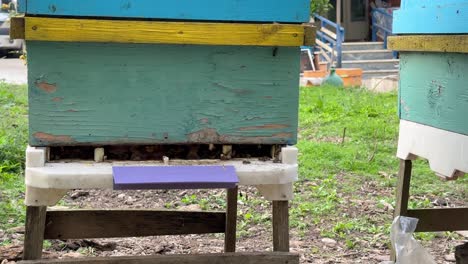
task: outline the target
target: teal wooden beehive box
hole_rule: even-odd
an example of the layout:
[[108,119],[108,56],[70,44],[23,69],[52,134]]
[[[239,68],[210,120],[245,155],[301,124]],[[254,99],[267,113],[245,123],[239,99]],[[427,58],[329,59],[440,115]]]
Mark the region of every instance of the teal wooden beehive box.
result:
[[468,100],[467,76],[468,66],[468,28],[466,24],[468,11],[468,2],[464,0],[446,0],[442,1],[426,0],[418,1],[403,1],[401,9],[395,12],[394,25],[394,34],[400,35],[390,39],[390,48],[400,51],[400,70],[399,115],[401,120],[399,149],[398,156],[403,159],[419,156],[428,159],[432,168],[439,176],[450,179],[455,178],[468,172]]
[[[138,183],[138,188],[153,188],[140,180],[145,176],[174,182],[174,176],[185,176],[181,186],[193,187],[195,182],[211,183],[202,177],[193,181],[194,166],[213,167],[222,172],[211,176],[214,183],[220,182],[228,169],[234,172],[228,192],[228,212],[219,221],[225,229],[226,251],[232,252],[235,248],[235,234],[237,185],[256,186],[260,193],[273,204],[273,247],[275,251],[289,251],[288,201],[293,198],[293,182],[297,180],[297,148],[293,147],[297,140],[300,60],[300,46],[309,45],[315,40],[313,28],[305,23],[309,22],[309,0],[198,0],[102,0],[21,0],[18,10],[25,15],[12,18],[12,38],[25,38],[27,47],[29,103],[29,146],[26,152],[26,167],[25,171],[27,218],[24,255],[27,260],[41,257],[43,234],[29,235],[36,225],[43,229],[47,206],[55,205],[70,189],[117,189],[121,187],[115,173],[129,165],[131,184]],[[95,227],[86,225],[76,236],[59,234],[60,238],[95,237]],[[135,226],[140,236],[153,235],[136,222]],[[57,223],[48,219],[45,238],[56,238],[47,234]],[[146,218],[170,221],[156,211],[156,216]],[[191,234],[199,230],[189,230],[179,234]],[[107,218],[112,212],[99,212]],[[141,175],[141,167],[150,174]],[[165,172],[156,173],[163,165]],[[124,236],[113,232],[110,236]],[[69,221],[82,221],[76,217]]]
[[[468,27],[466,23],[468,19],[468,2],[464,0],[403,0],[400,10],[394,12],[393,33],[397,35],[389,38],[389,48],[400,52],[399,110],[400,128],[397,156],[400,160],[396,202],[394,216],[403,216],[417,218],[418,222],[415,232],[432,232],[466,230],[468,226],[468,207],[448,208],[408,209],[408,201],[410,197],[410,186],[412,170],[412,160],[422,158],[427,160],[432,171],[445,180],[453,180],[468,174],[468,85]],[[393,245],[396,250],[394,257],[404,258],[406,249]]]
[[300,46],[312,39],[310,27],[301,25],[309,20],[309,4],[308,0],[242,1],[227,0],[219,1],[152,1],[146,0],[112,1],[24,0],[18,5],[26,17],[18,24],[24,24],[24,35],[28,49],[28,71],[30,118],[30,146],[70,146],[140,144],[295,144],[297,139],[299,67]]

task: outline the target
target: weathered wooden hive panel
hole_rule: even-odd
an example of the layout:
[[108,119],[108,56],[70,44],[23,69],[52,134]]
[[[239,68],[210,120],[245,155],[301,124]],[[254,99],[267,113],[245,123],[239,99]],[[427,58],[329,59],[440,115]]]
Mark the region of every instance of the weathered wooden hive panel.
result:
[[297,139],[299,65],[300,48],[307,36],[307,28],[299,23],[308,22],[308,0],[245,1],[226,0],[218,1],[187,1],[111,0],[107,1],[37,0],[25,0],[20,3],[20,9],[25,12],[25,37],[28,48],[28,65],[30,117],[30,146],[153,144],[205,143],[236,144],[295,144]]
[[394,25],[394,33],[399,35],[388,40],[392,49],[400,51],[400,70],[399,113],[401,121],[398,156],[403,159],[419,156],[428,159],[433,170],[442,177],[454,178],[468,172],[468,74],[468,25],[468,2],[464,0],[426,0],[412,1],[408,0],[403,2],[400,10],[395,12]]

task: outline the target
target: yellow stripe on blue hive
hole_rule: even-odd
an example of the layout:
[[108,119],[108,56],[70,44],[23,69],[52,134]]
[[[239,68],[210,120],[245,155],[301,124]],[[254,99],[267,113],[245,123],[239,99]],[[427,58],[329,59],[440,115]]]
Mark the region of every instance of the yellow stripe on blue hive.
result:
[[309,25],[287,24],[263,24],[229,23],[173,22],[149,21],[107,20],[84,19],[47,18],[39,17],[25,17],[25,39],[39,41],[89,42],[132,43],[163,44],[221,45],[248,46],[292,46],[311,45],[315,39],[314,34],[315,29]]
[[388,47],[393,50],[400,51],[409,51],[432,52],[466,53],[468,53],[468,35],[405,35],[403,36],[393,36],[388,38]]

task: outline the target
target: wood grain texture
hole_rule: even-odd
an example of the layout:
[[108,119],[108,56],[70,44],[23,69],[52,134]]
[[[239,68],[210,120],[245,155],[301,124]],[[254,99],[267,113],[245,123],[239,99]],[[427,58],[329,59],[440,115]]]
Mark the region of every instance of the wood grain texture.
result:
[[173,211],[133,210],[67,210],[63,211],[48,211],[46,220],[45,239],[70,239],[93,238],[132,237],[166,235],[201,234],[214,233],[224,233],[226,217],[224,212],[195,212]]
[[468,54],[448,53],[430,53],[402,52],[400,56],[400,104],[399,106],[400,118],[417,123],[426,125],[461,134],[468,135],[468,124],[467,120],[468,112],[468,88],[467,90],[468,77],[466,73],[468,69]]
[[295,144],[297,139],[300,48],[279,48],[253,47],[148,45],[124,44],[60,43],[28,41],[28,59],[30,146],[105,144],[169,144],[174,143]]
[[10,19],[10,38],[13,39],[24,39],[25,37],[25,20],[23,16],[12,16]]
[[142,21],[116,20],[74,19],[31,17],[25,17],[25,40],[46,41],[85,42],[126,43],[171,44],[220,45],[263,46],[299,46],[304,45],[306,30],[313,30],[309,26],[286,24],[262,24],[180,22]]
[[413,35],[409,36],[390,36],[388,39],[388,48],[393,50],[400,51],[411,51],[434,52],[440,52],[463,53],[468,53],[468,35]]
[[227,189],[227,199],[226,220],[225,243],[225,252],[236,252],[236,241],[237,219],[237,211],[238,191],[238,187]]
[[27,14],[50,16],[70,16],[103,17],[143,18],[160,19],[189,20],[232,21],[288,22],[289,23],[296,23],[309,22],[310,4],[308,0],[219,0],[215,1],[209,0],[172,0],[168,1],[162,0],[107,0],[103,1],[89,0],[80,0],[78,4],[75,0],[27,0]]
[[40,259],[42,256],[43,243],[44,239],[44,234],[46,219],[46,206],[39,206],[37,207],[33,206],[26,206],[26,221],[24,242],[24,246],[23,259],[28,260]]
[[463,34],[468,33],[468,27],[466,26],[468,23],[468,2],[465,0],[403,0],[400,9],[394,12],[393,25],[393,34]]
[[431,232],[454,231],[459,231],[468,230],[468,207],[461,207],[459,208],[453,208],[431,209],[418,209],[408,210],[406,216],[415,218],[419,219],[418,225],[415,232]]
[[402,215],[406,215],[408,208],[409,195],[411,179],[412,169],[412,160],[404,160],[400,159],[400,163],[398,176],[398,180],[396,194],[396,204],[394,212],[394,217]]
[[19,262],[23,264],[45,264],[52,263],[75,264],[158,264],[299,264],[299,255],[286,253],[278,253],[236,253],[192,255],[170,255],[127,257],[87,258],[64,259],[56,260],[47,260],[25,261]]
[[273,250],[278,252],[289,252],[290,248],[289,247],[289,201],[272,201],[272,211],[273,217],[272,215],[273,238]]

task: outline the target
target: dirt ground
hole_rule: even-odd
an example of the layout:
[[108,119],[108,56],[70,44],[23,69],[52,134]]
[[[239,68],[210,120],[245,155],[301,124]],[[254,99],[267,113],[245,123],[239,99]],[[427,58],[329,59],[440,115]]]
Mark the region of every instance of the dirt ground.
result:
[[[169,254],[212,253],[221,253],[223,249],[223,235],[213,235],[164,236],[158,237],[82,240],[70,241],[58,241],[46,242],[44,258],[72,258],[88,256],[109,256]],[[224,191],[183,191],[179,190],[159,191],[110,191],[100,190],[82,191],[76,190],[69,193],[62,203],[72,208],[158,208],[188,210],[202,210],[201,206],[195,202],[206,197],[222,200],[225,196]],[[321,230],[329,227],[329,223],[323,222],[315,225],[304,233],[292,227],[291,234],[291,251],[300,254],[301,263],[381,263],[389,259],[388,237],[380,235],[371,243],[361,240],[357,249],[349,249],[344,239],[333,239],[321,237]],[[258,224],[243,224],[242,215],[254,206],[256,211],[268,218],[272,213],[268,202],[259,202],[255,188],[240,188],[240,194],[244,199],[239,200],[238,240],[237,251],[244,252],[272,251],[272,246],[270,218]],[[440,263],[454,263],[453,254],[449,254],[456,245],[462,244],[463,239],[449,239],[441,235],[423,244]],[[13,232],[7,232],[1,235],[6,236],[13,242],[8,246],[0,247],[0,257],[16,260],[20,257],[23,228],[19,227]],[[348,208],[355,214],[379,214],[392,215],[388,210],[369,207],[364,205],[357,208]],[[223,205],[214,203],[209,210],[222,210]],[[191,202],[180,197],[195,197],[191,195],[195,193],[198,200]],[[361,235],[357,232],[348,234],[358,241]],[[390,215],[387,219],[391,220]]]

